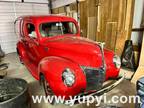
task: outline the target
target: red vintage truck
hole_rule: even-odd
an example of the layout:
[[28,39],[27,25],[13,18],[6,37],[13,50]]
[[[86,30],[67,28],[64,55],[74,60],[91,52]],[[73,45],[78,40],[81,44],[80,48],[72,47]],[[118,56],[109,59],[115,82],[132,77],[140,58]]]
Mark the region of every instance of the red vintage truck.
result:
[[[14,22],[18,22],[19,40],[17,44],[17,52],[19,56],[21,62],[27,67],[30,72],[34,77],[36,79],[42,82],[45,90],[46,95],[52,94],[58,96],[65,96],[67,100],[69,96],[75,96],[81,94],[87,94],[92,93],[94,94],[102,88],[104,82],[111,78],[118,78],[120,68],[121,64],[120,58],[114,54],[114,52],[104,48],[104,44],[99,42],[95,42],[85,38],[80,37],[80,30],[77,22],[73,18],[62,16],[48,15],[50,16],[27,16],[16,18],[18,19]],[[113,85],[107,88],[114,87]]]

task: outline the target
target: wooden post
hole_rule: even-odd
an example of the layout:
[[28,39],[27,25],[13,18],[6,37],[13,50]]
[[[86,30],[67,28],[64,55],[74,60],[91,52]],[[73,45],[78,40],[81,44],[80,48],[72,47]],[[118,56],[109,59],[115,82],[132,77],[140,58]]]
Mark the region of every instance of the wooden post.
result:
[[[133,21],[134,9],[135,0],[120,0],[120,6],[119,10],[120,8],[119,14],[118,29],[118,33],[116,43],[116,54],[118,54],[120,56],[122,53],[124,46],[126,40],[130,39],[131,35]],[[122,13],[123,9],[124,9],[126,10],[124,14]],[[124,30],[121,24],[124,23]],[[122,18],[121,16],[122,16],[124,15],[125,19]],[[122,32],[121,30],[122,28]]]
[[140,56],[140,60],[138,68],[135,73],[131,81],[131,82],[136,84],[137,80],[142,77],[144,77],[144,31],[143,33],[143,37],[141,51]]
[[87,37],[87,18],[88,20],[87,15],[87,11],[86,13],[87,9],[87,5],[86,1],[81,1],[80,3],[79,1],[80,13],[80,28],[82,31],[83,37]]
[[88,0],[86,1],[87,3],[87,7],[88,5],[87,12],[87,18],[88,16],[87,25],[87,36],[89,39],[96,40],[96,35],[97,25],[97,21],[96,23],[97,19],[96,21],[97,17],[96,19],[97,13],[97,9],[96,4],[97,0]]
[[125,30],[127,31],[126,34],[126,39],[130,39],[131,38],[131,34],[133,22],[134,8],[135,0],[127,0],[127,13],[126,11],[127,15],[126,13],[126,19]]

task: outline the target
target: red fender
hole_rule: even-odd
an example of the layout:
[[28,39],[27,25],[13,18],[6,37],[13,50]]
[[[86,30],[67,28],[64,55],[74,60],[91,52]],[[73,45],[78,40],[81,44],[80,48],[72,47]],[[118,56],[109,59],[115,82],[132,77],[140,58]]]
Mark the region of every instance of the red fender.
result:
[[[63,58],[52,56],[51,57],[47,57],[43,59],[42,60],[39,65],[39,74],[42,73],[45,77],[45,78],[48,82],[50,86],[50,87],[55,95],[58,96],[65,96],[67,98],[70,96],[74,96],[78,94],[78,93],[82,93],[86,88],[86,78],[82,70],[78,64],[73,62],[70,60]],[[71,86],[73,87],[67,87],[64,83],[62,79],[62,75],[63,71],[67,68],[70,68],[75,76],[75,83]]]
[[22,42],[18,42],[17,45],[17,52],[19,56],[20,60],[27,61],[28,59],[27,53],[25,52],[26,50],[25,51],[24,46]]

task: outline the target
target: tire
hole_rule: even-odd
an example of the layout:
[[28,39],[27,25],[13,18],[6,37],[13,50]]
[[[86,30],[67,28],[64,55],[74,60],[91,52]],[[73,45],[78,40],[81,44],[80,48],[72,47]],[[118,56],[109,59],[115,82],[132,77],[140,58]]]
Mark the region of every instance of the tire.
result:
[[[41,83],[42,85],[46,96],[50,96],[50,97],[54,96],[54,94],[49,85],[49,83],[48,83],[43,75],[41,75]],[[54,98],[52,102],[48,102],[52,105],[55,105],[56,103]]]
[[0,80],[0,108],[30,108],[29,98],[28,89],[28,85],[26,81],[21,79],[2,79],[4,80]]

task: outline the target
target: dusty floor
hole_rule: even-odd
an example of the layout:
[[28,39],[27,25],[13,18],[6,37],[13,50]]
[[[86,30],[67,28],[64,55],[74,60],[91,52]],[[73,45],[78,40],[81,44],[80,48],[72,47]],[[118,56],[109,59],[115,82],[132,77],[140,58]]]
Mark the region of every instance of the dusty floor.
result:
[[[7,71],[8,71],[7,77],[21,78],[26,80],[29,84],[29,90],[31,95],[37,95],[44,94],[42,87],[41,88],[37,80],[34,79],[24,65],[20,64],[19,61],[19,60],[16,53],[13,53],[11,54],[6,55],[5,59],[4,57],[4,62],[6,62],[10,63],[9,67]],[[121,84],[114,89],[108,93],[107,92],[107,96],[110,100],[111,96],[116,95],[120,96],[122,95],[131,96],[129,95],[134,95],[136,94],[135,90],[135,86],[128,81],[126,80],[124,80]],[[67,105],[60,104],[53,106],[52,105],[43,103],[39,104],[34,104],[32,101],[31,104],[32,108],[68,108],[71,106],[65,106]],[[111,103],[111,105],[116,105],[117,107],[126,108],[134,108],[134,104],[122,104],[118,103],[120,104],[115,104]],[[74,105],[73,108],[96,108],[95,104],[94,103],[92,104],[88,107],[88,106],[85,105],[87,104]],[[97,107],[100,108],[110,108],[102,105],[104,107]],[[116,108],[114,107],[113,107],[111,108]]]

